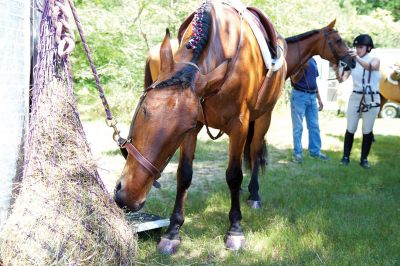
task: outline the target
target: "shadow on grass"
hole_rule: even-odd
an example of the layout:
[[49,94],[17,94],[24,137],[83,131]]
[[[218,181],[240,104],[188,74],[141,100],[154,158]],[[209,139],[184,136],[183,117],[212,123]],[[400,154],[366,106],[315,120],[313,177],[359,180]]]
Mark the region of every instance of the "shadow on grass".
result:
[[[353,147],[352,163],[348,167],[340,166],[341,152],[327,152],[332,160],[327,163],[306,156],[304,163],[299,165],[291,162],[291,150],[277,148],[269,144],[269,165],[264,175],[260,175],[260,193],[263,203],[261,210],[250,209],[246,204],[249,173],[244,170],[243,191],[241,197],[242,223],[247,239],[247,248],[239,253],[224,251],[223,238],[229,226],[228,214],[230,206],[230,197],[228,187],[225,181],[225,170],[227,163],[227,141],[214,142],[208,141],[198,141],[195,164],[209,165],[212,172],[194,173],[194,178],[201,179],[189,192],[186,208],[186,220],[181,230],[182,242],[181,250],[175,255],[170,257],[158,254],[155,247],[161,232],[154,233],[148,238],[141,237],[141,246],[144,250],[139,260],[146,263],[160,263],[184,265],[189,264],[211,264],[244,265],[277,264],[319,264],[323,263],[336,264],[390,264],[399,262],[400,238],[400,228],[398,224],[400,217],[400,190],[398,168],[400,141],[398,137],[376,135],[376,140],[369,158],[373,166],[372,170],[363,170],[358,164],[358,155],[360,150],[361,140],[356,138]],[[165,191],[169,203],[156,197],[153,202],[149,202],[149,212],[171,214],[175,193],[173,185],[169,191]],[[332,136],[342,141],[344,136]],[[169,179],[164,182],[173,181]]]

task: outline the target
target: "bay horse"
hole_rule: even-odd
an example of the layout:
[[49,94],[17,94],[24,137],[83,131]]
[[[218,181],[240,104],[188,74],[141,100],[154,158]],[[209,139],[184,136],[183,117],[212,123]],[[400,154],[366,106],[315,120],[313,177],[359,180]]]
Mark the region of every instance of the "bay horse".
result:
[[[286,38],[288,48],[286,57],[287,67],[286,79],[299,72],[306,62],[314,55],[318,55],[336,65],[341,61],[343,65],[354,66],[354,61],[348,54],[348,48],[338,32],[334,28],[336,21],[335,19],[326,26],[320,29],[308,31],[292,37]],[[271,112],[266,112],[260,118],[250,122],[248,134],[243,155],[247,167],[251,172],[251,178],[248,187],[249,192],[248,203],[252,208],[261,208],[261,198],[258,193],[259,189],[258,174],[259,176],[259,167],[264,173],[266,162],[266,144],[264,138],[269,128],[271,120]],[[160,67],[159,46],[155,46],[150,50],[146,61],[145,78],[145,87],[149,87],[158,76]],[[179,46],[179,42],[176,38],[172,40],[171,45],[173,53],[177,51]]]
[[243,248],[245,240],[243,231],[240,224],[242,218],[239,193],[243,175],[241,166],[243,149],[246,139],[250,122],[260,118],[266,113],[270,114],[279,96],[286,77],[286,63],[284,59],[286,52],[286,42],[280,35],[276,35],[276,44],[280,47],[283,60],[282,66],[276,70],[267,70],[262,59],[261,51],[249,25],[236,9],[227,4],[207,1],[183,23],[179,31],[183,44],[173,57],[168,29],[161,45],[160,54],[161,69],[157,79],[151,86],[145,89],[132,120],[127,149],[131,151],[127,157],[126,163],[115,189],[114,199],[118,205],[132,211],[138,211],[144,204],[149,190],[178,147],[180,147],[180,157],[177,172],[177,188],[174,208],[170,218],[170,224],[158,245],[159,252],[170,254],[175,253],[180,244],[179,231],[184,222],[184,208],[188,189],[191,183],[193,171],[192,167],[198,132],[204,125],[219,129],[229,136],[229,161],[226,173],[226,181],[230,190],[231,206],[229,213],[230,225],[225,238],[226,249],[237,250]]
[[[335,19],[326,26],[320,29],[308,31],[304,33],[294,36],[285,39],[287,46],[286,62],[287,64],[287,71],[285,79],[296,74],[304,67],[306,62],[313,56],[318,55],[322,58],[331,62],[332,64],[346,66],[351,68],[355,67],[355,62],[348,53],[349,49],[338,32],[334,28],[336,21]],[[250,123],[249,127],[250,129],[245,146],[244,153],[244,158],[247,167],[251,169],[251,178],[248,187],[249,193],[248,204],[253,208],[261,208],[261,199],[258,192],[259,189],[258,174],[260,166],[264,172],[266,161],[266,145],[264,137],[269,128],[271,120],[271,113],[266,112],[261,116]]]

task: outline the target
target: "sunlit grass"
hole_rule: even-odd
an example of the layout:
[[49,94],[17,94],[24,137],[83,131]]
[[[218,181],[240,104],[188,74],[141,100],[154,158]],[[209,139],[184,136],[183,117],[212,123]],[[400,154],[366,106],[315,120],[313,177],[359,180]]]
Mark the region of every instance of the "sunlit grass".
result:
[[[228,216],[230,203],[228,189],[225,181],[224,170],[227,160],[227,141],[213,142],[211,146],[208,141],[199,141],[196,156],[195,164],[216,165],[217,173],[213,175],[193,175],[201,180],[190,190],[187,202],[185,223],[181,230],[182,244],[177,254],[170,256],[160,255],[156,250],[156,244],[163,230],[150,233],[150,237],[139,237],[139,262],[149,264],[186,265],[260,265],[273,264],[340,265],[365,264],[394,265],[400,263],[400,225],[400,197],[399,174],[395,166],[398,159],[395,155],[400,142],[396,137],[376,135],[377,142],[370,157],[373,168],[369,171],[362,169],[358,164],[360,140],[356,139],[351,163],[347,168],[339,165],[341,152],[328,152],[332,159],[330,162],[321,162],[307,157],[303,165],[290,163],[290,151],[269,146],[270,158],[265,176],[260,176],[260,190],[263,202],[262,210],[252,210],[246,204],[249,177],[247,171],[242,185],[244,192],[241,196],[243,220],[242,225],[246,235],[246,248],[238,252],[225,251],[223,240],[229,225]],[[168,218],[172,209],[175,193],[175,186],[171,186],[171,190],[160,192],[154,191],[145,211],[164,215]],[[167,203],[160,198],[168,198]]]
[[[262,198],[262,209],[253,211],[245,204],[248,196],[247,187],[250,178],[248,172],[244,170],[244,179],[242,184],[241,207],[243,218],[241,223],[246,236],[246,248],[238,252],[227,251],[224,247],[224,237],[229,226],[228,214],[230,206],[229,192],[225,179],[225,173],[228,161],[228,142],[226,138],[216,141],[211,141],[201,136],[198,141],[195,158],[193,180],[188,195],[185,213],[186,220],[181,230],[182,243],[178,252],[171,256],[160,255],[155,247],[165,229],[148,232],[140,235],[139,240],[138,264],[155,265],[359,265],[400,265],[400,203],[400,193],[399,156],[400,140],[395,130],[385,130],[391,127],[399,128],[398,120],[390,121],[379,119],[375,128],[376,140],[369,157],[372,167],[368,172],[358,165],[361,146],[361,133],[356,134],[350,165],[345,167],[339,165],[342,150],[345,119],[323,116],[320,122],[323,135],[323,151],[331,157],[331,162],[320,162],[309,157],[307,150],[304,151],[305,161],[300,165],[291,162],[291,130],[290,125],[277,124],[276,121],[289,121],[284,109],[275,115],[268,139],[270,141],[268,163],[266,173],[260,176],[260,194]],[[179,151],[171,161],[160,179],[161,189],[151,189],[143,211],[169,218],[173,208],[176,188],[176,169],[178,162]],[[100,166],[111,170],[110,178],[117,178],[121,172],[124,161],[112,144],[100,152],[102,159]],[[97,136],[99,125],[94,123],[94,132]],[[115,180],[110,180],[111,188],[115,185]],[[330,128],[330,123],[335,125],[335,129]]]

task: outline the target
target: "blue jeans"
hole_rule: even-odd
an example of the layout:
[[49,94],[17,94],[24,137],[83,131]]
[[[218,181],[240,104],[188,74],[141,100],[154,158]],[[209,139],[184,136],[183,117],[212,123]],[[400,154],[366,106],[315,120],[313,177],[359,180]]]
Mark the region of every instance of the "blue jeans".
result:
[[291,112],[293,132],[294,155],[302,155],[302,145],[303,121],[304,117],[305,117],[309,135],[309,140],[308,147],[310,155],[319,155],[321,147],[321,141],[318,118],[318,109],[316,99],[316,94],[311,94],[296,90],[292,89],[290,98]]

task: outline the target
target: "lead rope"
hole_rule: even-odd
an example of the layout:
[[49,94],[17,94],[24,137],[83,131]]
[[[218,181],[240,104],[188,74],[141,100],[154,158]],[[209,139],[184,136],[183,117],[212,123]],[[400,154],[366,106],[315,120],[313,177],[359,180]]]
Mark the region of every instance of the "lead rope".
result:
[[99,94],[101,100],[105,110],[106,116],[106,122],[107,126],[114,128],[113,138],[116,143],[121,147],[127,141],[120,137],[120,131],[117,127],[117,120],[113,116],[105,96],[104,91],[100,82],[99,76],[95,67],[93,59],[84,34],[82,26],[80,21],[75,7],[72,0],[68,0],[79,34],[82,41],[83,45],[85,51],[90,64],[91,69],[94,77]]
[[[114,129],[113,139],[117,144],[120,148],[122,155],[126,158],[128,153],[132,154],[139,162],[142,166],[146,168],[156,179],[160,177],[161,172],[148,161],[130,142],[120,136],[120,131],[117,127],[117,120],[113,116],[105,96],[104,91],[101,85],[99,77],[85,37],[83,31],[77,12],[72,0],[68,0],[80,36],[88,59],[90,64],[91,69],[96,82],[96,85],[106,113],[106,124]],[[156,188],[160,188],[161,185],[154,179],[153,184]],[[142,102],[146,94],[146,91],[139,100]],[[138,111],[138,107],[134,115],[136,116]],[[139,106],[142,104],[140,102]],[[131,135],[128,136],[131,138]]]

